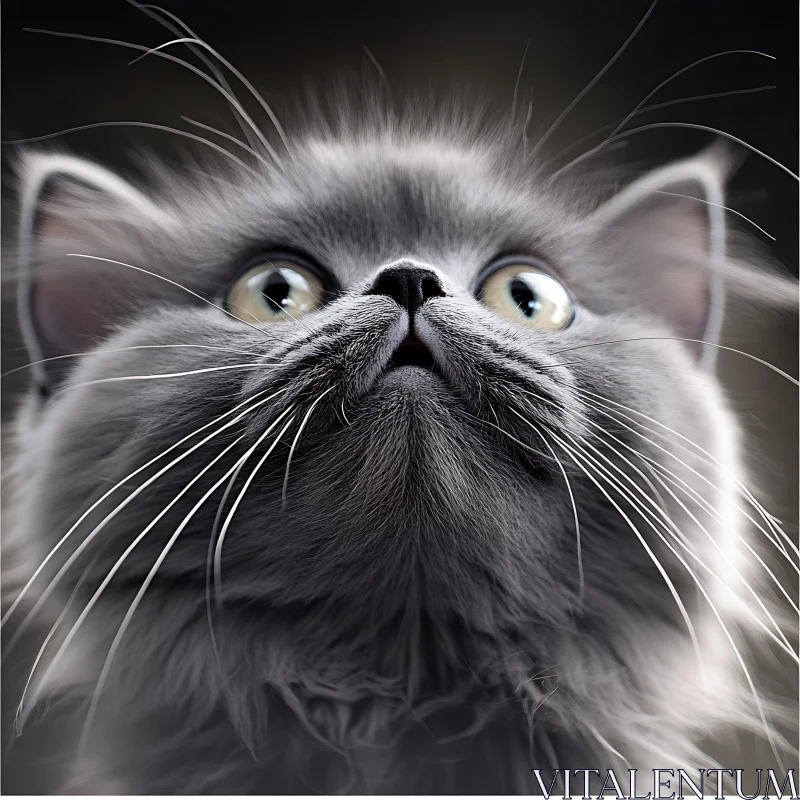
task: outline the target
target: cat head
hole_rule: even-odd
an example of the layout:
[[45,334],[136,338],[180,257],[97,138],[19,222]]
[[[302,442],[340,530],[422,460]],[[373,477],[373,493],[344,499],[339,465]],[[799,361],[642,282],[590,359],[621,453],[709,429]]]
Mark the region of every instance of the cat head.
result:
[[[66,592],[87,567],[86,597],[108,578],[93,614],[116,623],[135,600],[136,616],[118,657],[124,664],[157,658],[179,686],[214,683],[196,675],[214,662],[203,610],[209,583],[225,668],[244,663],[250,679],[305,697],[334,686],[342,697],[421,697],[460,692],[479,675],[488,693],[504,694],[547,665],[610,670],[655,631],[689,647],[685,618],[693,610],[694,582],[677,542],[704,553],[705,539],[664,483],[698,474],[720,478],[708,460],[651,430],[659,425],[713,453],[732,446],[733,433],[711,372],[723,305],[724,219],[721,208],[727,160],[715,149],[653,171],[620,188],[555,180],[509,138],[379,128],[357,136],[299,136],[279,164],[256,162],[232,173],[156,175],[149,189],[69,155],[35,154],[24,160],[20,313],[40,392],[31,402],[21,458],[24,526],[46,554],[71,529],[50,567],[72,561],[60,584]],[[578,679],[562,713],[579,716],[589,687]],[[712,508],[726,501],[724,492],[709,493]]]

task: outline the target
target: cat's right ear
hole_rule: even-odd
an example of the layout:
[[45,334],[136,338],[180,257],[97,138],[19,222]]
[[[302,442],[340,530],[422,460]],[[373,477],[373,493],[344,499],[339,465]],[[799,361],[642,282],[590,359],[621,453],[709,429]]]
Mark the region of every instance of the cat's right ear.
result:
[[75,354],[83,353],[105,338],[125,313],[129,313],[142,281],[142,274],[106,261],[76,257],[70,253],[141,264],[146,252],[145,242],[157,230],[163,231],[174,223],[171,215],[126,181],[104,168],[83,159],[58,154],[40,154],[25,156],[20,164],[21,194],[19,242],[18,307],[19,322],[32,363],[33,376],[41,395],[46,396],[69,370]]

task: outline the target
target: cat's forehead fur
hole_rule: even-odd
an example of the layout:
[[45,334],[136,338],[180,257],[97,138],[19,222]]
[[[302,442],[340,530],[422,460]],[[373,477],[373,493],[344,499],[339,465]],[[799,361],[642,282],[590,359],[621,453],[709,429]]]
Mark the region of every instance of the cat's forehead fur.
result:
[[225,243],[237,256],[249,247],[285,246],[309,254],[330,269],[345,286],[372,275],[380,265],[406,255],[428,262],[468,288],[480,269],[495,255],[506,252],[539,253],[544,258],[564,248],[564,235],[579,217],[557,194],[537,184],[534,175],[521,176],[505,169],[506,154],[500,145],[459,149],[452,144],[428,137],[416,139],[411,136],[366,141],[312,141],[283,158],[283,168],[257,178],[245,174],[234,188],[216,183],[207,195],[176,199],[177,211],[190,232],[185,239],[189,258],[194,245],[205,245],[217,260]]

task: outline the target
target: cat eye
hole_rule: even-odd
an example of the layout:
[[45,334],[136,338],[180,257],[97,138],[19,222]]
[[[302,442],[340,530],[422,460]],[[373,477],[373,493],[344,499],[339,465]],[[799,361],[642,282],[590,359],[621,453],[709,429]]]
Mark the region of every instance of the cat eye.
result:
[[239,278],[228,293],[226,303],[229,312],[245,322],[258,323],[290,321],[319,308],[323,302],[325,291],[322,281],[311,269],[296,262],[285,259],[276,259],[272,261],[266,261],[250,269]]
[[553,331],[561,330],[570,324],[574,316],[574,305],[565,288],[551,275],[531,264],[504,261],[501,266],[495,267],[481,282],[478,289],[478,298],[505,317],[540,330]]

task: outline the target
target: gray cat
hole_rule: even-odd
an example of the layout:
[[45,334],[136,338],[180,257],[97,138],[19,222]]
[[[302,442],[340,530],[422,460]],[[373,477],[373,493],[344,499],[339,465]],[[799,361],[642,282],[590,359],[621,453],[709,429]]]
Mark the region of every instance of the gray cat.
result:
[[390,115],[377,105],[284,132],[286,148],[199,175],[155,168],[135,185],[97,165],[57,152],[31,152],[21,162],[20,314],[35,377],[15,424],[4,546],[5,644],[36,640],[23,669],[16,725],[20,744],[50,724],[61,739],[62,790],[103,793],[540,793],[532,769],[709,767],[701,740],[739,726],[757,730],[779,748],[775,709],[755,692],[744,637],[795,656],[769,599],[778,592],[757,552],[764,544],[791,561],[797,547],[746,488],[736,424],[713,372],[726,287],[765,286],[727,253],[723,192],[729,157],[717,146],[615,189],[571,171],[556,175],[510,124],[483,124],[468,113]]

